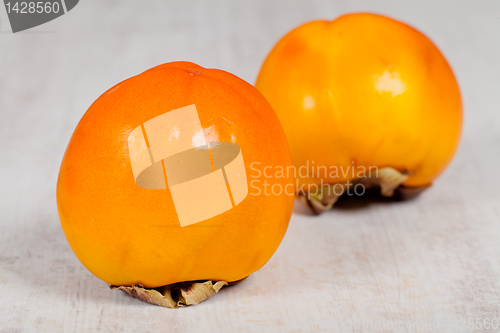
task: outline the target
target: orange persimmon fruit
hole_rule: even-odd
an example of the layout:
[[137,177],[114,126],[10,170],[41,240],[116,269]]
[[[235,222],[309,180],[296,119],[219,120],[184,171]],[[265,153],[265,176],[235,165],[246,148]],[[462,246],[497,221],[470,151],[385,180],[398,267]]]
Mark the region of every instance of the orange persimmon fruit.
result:
[[[458,145],[462,124],[462,106],[459,88],[452,70],[444,57],[432,41],[420,32],[403,23],[384,16],[366,13],[356,13],[342,16],[332,21],[313,21],[298,27],[287,34],[275,45],[262,66],[256,85],[273,107],[285,130],[292,154],[292,159],[296,168],[307,167],[309,172],[298,173],[298,189],[312,185],[334,184],[351,180],[358,175],[351,170],[368,170],[372,168],[390,167],[406,175],[401,185],[412,188],[429,186],[449,164]],[[326,172],[318,167],[327,168],[335,167],[335,172]]]
[[[294,192],[269,195],[254,190],[263,179],[277,187],[293,184],[293,178],[283,177],[264,179],[263,175],[252,174],[251,163],[258,161],[260,165],[285,167],[293,165],[285,134],[273,109],[255,87],[225,71],[205,68],[186,62],[172,62],[155,67],[116,85],[104,93],[92,104],[75,129],[61,164],[57,186],[57,204],[62,228],[73,251],[88,270],[109,284],[120,286],[140,285],[150,288],[186,281],[205,280],[233,282],[246,277],[260,268],[271,258],[285,234],[293,208]],[[248,187],[249,180],[256,181],[252,188]]]

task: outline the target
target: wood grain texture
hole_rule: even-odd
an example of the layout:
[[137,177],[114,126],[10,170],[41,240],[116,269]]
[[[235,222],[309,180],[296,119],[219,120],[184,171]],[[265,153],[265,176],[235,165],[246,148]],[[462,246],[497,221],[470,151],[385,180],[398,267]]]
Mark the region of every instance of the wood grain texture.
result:
[[[81,2],[67,15],[25,33],[0,33],[0,332],[286,332],[315,331],[306,321],[365,319],[376,321],[417,321],[428,325],[415,329],[342,328],[329,330],[341,332],[430,332],[429,321],[440,322],[462,318],[499,318],[500,300],[500,106],[500,3],[496,1],[467,2],[445,1],[419,1],[412,4],[399,1],[199,1],[105,1],[87,0]],[[332,211],[315,218],[297,204],[285,240],[268,264],[240,284],[224,289],[208,301],[194,307],[172,310],[145,304],[109,287],[86,270],[72,253],[59,224],[55,199],[55,187],[59,164],[72,131],[87,108],[102,92],[122,80],[161,63],[177,60],[193,61],[203,66],[225,69],[253,83],[264,58],[275,42],[288,30],[308,20],[334,17],[351,11],[369,11],[387,14],[412,24],[430,36],[442,50],[456,72],[463,94],[465,113],[464,135],[457,155],[450,167],[431,189],[412,201],[392,203],[344,200]],[[493,332],[497,330],[444,327],[436,332]]]

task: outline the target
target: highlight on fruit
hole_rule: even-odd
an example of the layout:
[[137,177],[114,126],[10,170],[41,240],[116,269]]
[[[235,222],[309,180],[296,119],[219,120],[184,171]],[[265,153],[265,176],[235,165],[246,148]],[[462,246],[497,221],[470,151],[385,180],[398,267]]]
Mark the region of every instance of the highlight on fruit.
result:
[[[293,166],[285,134],[273,109],[255,87],[227,72],[206,68],[187,62],[174,62],[158,66],[118,84],[102,94],[89,108],[75,129],[61,164],[57,187],[57,204],[62,227],[73,251],[86,268],[111,286],[148,303],[173,308],[197,304],[217,293],[222,287],[240,282],[263,266],[275,252],[284,236],[292,213],[294,194],[284,192],[277,195],[249,195],[248,174],[251,164],[256,162],[276,168]],[[266,183],[281,187],[293,186],[293,176],[265,178]]]
[[[385,16],[365,13],[343,15],[332,21],[313,21],[298,27],[284,36],[271,51],[263,64],[255,85],[273,106],[284,128],[290,147],[295,169],[308,168],[306,173],[297,173],[297,196],[316,213],[330,209],[342,194],[358,185],[381,187],[381,195],[390,196],[397,192],[411,196],[430,186],[449,164],[457,148],[462,126],[462,103],[457,81],[449,64],[434,43],[422,33],[404,23]],[[314,172],[313,165],[325,168],[323,173]],[[360,174],[350,172],[350,168],[366,170]],[[340,171],[334,174],[328,170],[333,167]]]

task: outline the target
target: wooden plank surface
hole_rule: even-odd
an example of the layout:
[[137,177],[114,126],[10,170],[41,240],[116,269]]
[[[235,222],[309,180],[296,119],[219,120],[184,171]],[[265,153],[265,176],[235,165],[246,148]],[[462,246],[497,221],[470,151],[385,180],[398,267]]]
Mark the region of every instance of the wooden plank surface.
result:
[[[438,332],[496,332],[500,329],[474,329],[455,320],[499,319],[500,301],[500,80],[500,1],[418,1],[411,4],[399,1],[174,1],[81,1],[68,15],[24,33],[0,33],[0,332],[152,332],[278,332],[321,331],[340,320],[343,326],[329,331],[348,332],[431,332],[431,322]],[[396,203],[358,201],[345,203],[336,209],[319,217],[312,217],[297,203],[285,240],[268,264],[241,284],[223,290],[207,302],[195,307],[173,310],[147,305],[107,286],[84,268],[69,248],[59,224],[55,199],[55,187],[59,164],[72,131],[87,108],[102,92],[122,80],[161,63],[177,60],[193,61],[203,66],[227,70],[253,83],[263,59],[276,41],[288,30],[306,21],[318,18],[330,19],[351,11],[368,11],[386,14],[410,23],[429,35],[441,49],[455,70],[463,93],[465,116],[463,139],[453,163],[432,188],[415,200]]]

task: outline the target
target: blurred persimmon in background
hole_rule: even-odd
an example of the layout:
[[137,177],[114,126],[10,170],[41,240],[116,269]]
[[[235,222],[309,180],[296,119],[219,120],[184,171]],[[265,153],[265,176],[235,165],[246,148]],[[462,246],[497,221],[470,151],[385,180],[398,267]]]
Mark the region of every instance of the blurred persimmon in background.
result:
[[[293,165],[285,134],[271,106],[254,87],[230,73],[185,62],[176,62],[158,66],[118,84],[99,97],[90,107],[77,126],[69,143],[61,165],[57,187],[57,201],[61,223],[70,246],[79,259],[93,274],[112,285],[121,286],[140,285],[151,288],[187,281],[206,280],[233,282],[246,277],[264,265],[277,249],[287,229],[293,206],[294,194],[283,192],[278,195],[268,195],[254,190],[259,184],[254,182],[254,188],[247,187],[250,180],[264,180],[262,175],[252,174],[251,163],[258,162],[265,166],[286,167]],[[265,179],[276,188],[293,184],[293,177]]]
[[[406,24],[384,16],[365,13],[343,15],[333,21],[312,21],[291,31],[276,44],[262,66],[256,85],[276,111],[286,133],[292,153],[293,163],[298,168],[306,166],[310,172],[297,175],[299,187],[314,184],[320,186],[348,181],[358,177],[358,170],[389,167],[399,173],[398,182],[409,188],[429,186],[450,162],[458,145],[462,123],[462,106],[459,88],[451,68],[441,53],[429,38]],[[318,172],[317,166],[336,167],[338,172]]]

